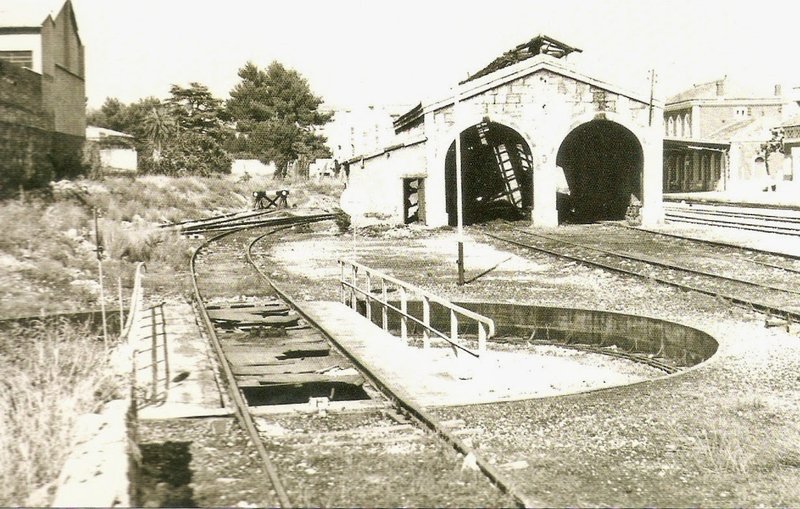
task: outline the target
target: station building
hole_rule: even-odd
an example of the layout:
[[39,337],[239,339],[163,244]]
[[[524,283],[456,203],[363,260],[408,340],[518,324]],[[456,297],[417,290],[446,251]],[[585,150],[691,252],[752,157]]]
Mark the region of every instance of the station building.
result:
[[644,225],[662,221],[662,169],[663,103],[652,98],[651,90],[634,92],[585,74],[569,57],[582,51],[543,34],[508,51],[442,97],[419,104],[393,122],[395,135],[388,147],[350,158],[350,185],[362,201],[361,209],[399,224],[420,221],[433,227],[457,223],[455,140],[459,136],[462,167],[463,213],[465,225],[501,217],[530,218],[536,226],[554,226],[560,223],[623,219],[634,205]]
[[85,137],[85,74],[84,51],[71,1],[33,0],[4,0],[0,5],[0,159],[3,165],[0,177],[5,184],[15,185],[72,175],[81,170],[81,152]]
[[664,192],[686,192],[760,190],[783,172],[783,155],[778,152],[765,153],[763,145],[771,139],[771,128],[780,124],[785,114],[786,102],[779,85],[775,86],[773,95],[758,94],[724,78],[710,82],[698,84],[668,99],[664,109]]

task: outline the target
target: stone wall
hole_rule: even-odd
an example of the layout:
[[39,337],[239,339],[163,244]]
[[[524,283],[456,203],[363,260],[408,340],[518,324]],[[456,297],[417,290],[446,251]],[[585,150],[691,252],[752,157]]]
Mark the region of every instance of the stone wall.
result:
[[76,135],[55,133],[53,115],[43,107],[42,76],[19,66],[0,61],[0,195],[14,194],[21,186],[28,188],[39,187],[54,179],[74,177],[82,171],[81,152],[84,138]]

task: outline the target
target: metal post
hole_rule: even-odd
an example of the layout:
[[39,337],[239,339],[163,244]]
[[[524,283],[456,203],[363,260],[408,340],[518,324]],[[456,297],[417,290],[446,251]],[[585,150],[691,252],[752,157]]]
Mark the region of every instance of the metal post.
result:
[[99,283],[101,314],[103,331],[104,345],[107,350],[108,347],[108,338],[107,323],[105,305],[103,280],[102,259],[103,248],[100,239],[98,227],[98,217],[96,207],[93,211],[95,229],[96,251],[98,262]]
[[388,307],[386,282],[384,278],[381,276],[382,298],[382,326],[383,330],[388,331]]
[[[451,309],[450,312],[450,337],[451,341],[455,344],[459,344],[458,331],[458,318],[455,310]],[[457,358],[458,356],[458,348],[453,347],[453,350]]]
[[365,275],[366,277],[366,294],[365,298],[366,310],[366,318],[371,321],[372,316],[371,307],[371,275],[368,270]]
[[458,257],[457,261],[458,271],[458,285],[464,285],[464,262],[463,229],[463,200],[462,177],[461,146],[461,133],[459,123],[459,91],[457,87],[455,95],[453,113],[454,121],[458,131],[455,142],[456,185],[457,217],[458,247]]
[[[169,361],[167,340],[166,323],[165,315],[164,310],[164,303],[162,302],[159,307],[160,312],[162,333],[163,349],[164,360],[165,386],[165,392],[169,389],[170,375]],[[166,393],[165,396],[166,399]]]
[[342,304],[346,304],[346,290],[345,267],[345,263],[341,260],[339,261],[340,269],[340,283],[341,289],[340,294],[341,300],[340,298]]
[[399,286],[400,301],[401,317],[401,338],[405,344],[407,341],[408,324],[407,307],[407,299],[406,290],[403,286]]
[[357,294],[356,289],[358,288],[357,281],[357,274],[358,268],[354,265],[352,265],[352,277],[351,300],[351,306],[354,311],[357,311]]
[[427,350],[430,348],[430,336],[428,328],[430,325],[430,298],[424,294],[422,298],[423,308],[423,323],[424,325],[422,333],[423,335],[423,348]]
[[119,311],[120,323],[119,321],[120,333],[124,327],[125,320],[124,317],[124,306],[123,295],[122,290],[121,277],[118,277],[118,291],[119,307]]
[[158,381],[157,365],[158,361],[157,356],[157,331],[155,313],[155,308],[151,307],[150,309],[151,317],[151,367],[152,379],[151,384],[152,386],[151,401],[155,401],[157,396],[157,379]]

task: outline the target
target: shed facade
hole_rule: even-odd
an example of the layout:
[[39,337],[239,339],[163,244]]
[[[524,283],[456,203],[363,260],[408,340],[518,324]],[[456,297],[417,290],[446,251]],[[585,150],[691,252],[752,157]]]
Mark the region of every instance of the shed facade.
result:
[[585,75],[564,58],[578,49],[540,35],[504,54],[444,97],[419,105],[395,121],[396,142],[380,151],[352,158],[350,184],[366,201],[365,209],[388,217],[398,223],[418,220],[435,227],[456,222],[455,139],[460,136],[464,222],[468,224],[500,217],[529,217],[536,226],[554,226],[563,222],[588,222],[607,219],[623,219],[631,204],[635,204],[645,225],[661,221],[663,103],[651,99],[650,92],[635,93]]

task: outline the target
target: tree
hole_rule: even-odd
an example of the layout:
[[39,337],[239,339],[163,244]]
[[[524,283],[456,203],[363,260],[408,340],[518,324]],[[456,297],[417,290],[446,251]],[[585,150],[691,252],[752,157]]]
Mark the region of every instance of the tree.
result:
[[153,109],[144,123],[154,146],[153,170],[173,175],[196,174],[207,176],[214,174],[230,172],[230,158],[223,148],[224,141],[232,136],[232,132],[225,122],[227,114],[220,99],[214,98],[206,86],[193,82],[188,88],[172,85],[170,89],[170,96],[165,102],[165,107],[159,114]]
[[107,98],[100,109],[89,113],[87,120],[88,124],[106,128],[126,133],[135,137],[137,150],[143,150],[147,141],[145,123],[145,118],[152,109],[161,107],[161,101],[154,97],[147,97],[129,105],[123,103],[115,98]]
[[315,128],[328,122],[332,115],[318,111],[323,100],[313,94],[306,80],[297,71],[286,68],[278,62],[273,62],[264,70],[249,62],[237,72],[241,80],[232,90],[226,105],[230,118],[236,122],[237,130],[242,133],[247,151],[254,154],[264,163],[274,162],[278,170],[276,176],[281,177],[285,175],[287,163],[296,160],[302,155],[309,158],[330,156],[330,152],[324,144],[325,138],[315,133]]
[[87,116],[87,124],[123,132],[128,127],[127,106],[116,98],[107,97],[100,109],[89,112]]
[[784,136],[785,132],[783,127],[778,127],[770,130],[771,132],[771,139],[761,145],[761,149],[764,155],[765,169],[766,173],[770,176],[769,163],[769,158],[771,154],[776,152],[784,154]]
[[161,154],[164,144],[177,134],[178,128],[178,124],[175,118],[171,116],[166,108],[162,107],[154,107],[147,115],[144,120],[144,131],[148,142],[152,149],[152,159],[157,166],[161,160]]
[[223,106],[223,101],[214,97],[206,86],[196,82],[191,82],[189,88],[184,88],[173,84],[170,89],[171,96],[166,102],[174,118],[182,129],[211,136],[220,141],[230,133],[225,124],[229,117]]

